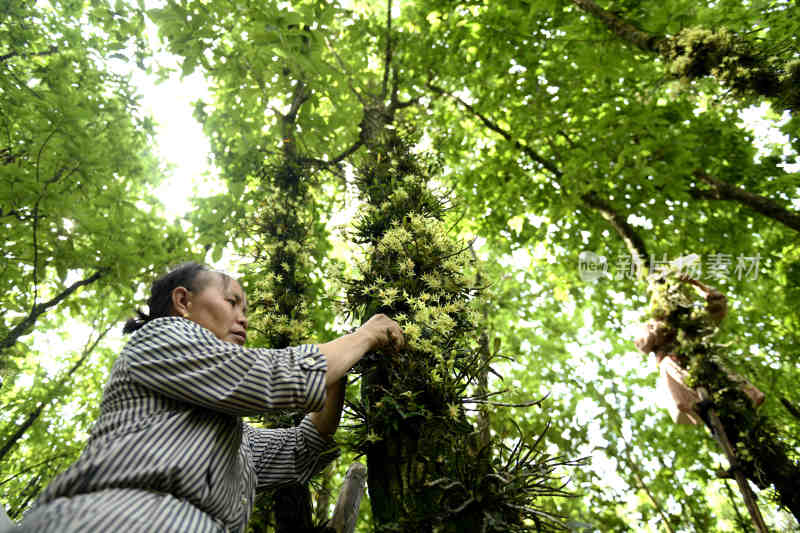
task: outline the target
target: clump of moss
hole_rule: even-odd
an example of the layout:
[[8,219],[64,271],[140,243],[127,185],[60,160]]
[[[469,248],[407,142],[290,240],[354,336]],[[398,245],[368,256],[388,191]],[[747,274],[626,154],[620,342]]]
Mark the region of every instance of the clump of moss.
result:
[[676,77],[686,82],[712,76],[731,89],[734,95],[741,98],[760,96],[773,100],[779,107],[795,111],[800,110],[800,74],[796,59],[787,62],[780,58],[766,53],[750,41],[724,28],[715,30],[699,27],[690,27],[683,30],[673,37],[663,40],[660,45],[661,54],[667,59],[669,72]]

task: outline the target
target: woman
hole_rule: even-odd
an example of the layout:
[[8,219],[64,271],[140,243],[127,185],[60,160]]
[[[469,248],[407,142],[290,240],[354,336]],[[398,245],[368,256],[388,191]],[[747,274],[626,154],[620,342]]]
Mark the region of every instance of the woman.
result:
[[[243,348],[247,335],[247,300],[237,280],[196,263],[185,263],[154,282],[148,303],[151,313],[126,322],[124,332],[135,332],[113,365],[96,421],[84,452],[74,464],[52,481],[23,521],[22,531],[203,532],[244,531],[250,516],[256,490],[294,481],[305,482],[336,456],[331,438],[338,425],[343,402],[346,372],[369,351],[389,345],[402,346],[403,338],[399,325],[382,314],[372,317],[356,332],[327,343],[271,350]],[[273,430],[257,429],[244,423],[240,417],[259,414],[271,408],[299,408],[312,412],[297,427]]]

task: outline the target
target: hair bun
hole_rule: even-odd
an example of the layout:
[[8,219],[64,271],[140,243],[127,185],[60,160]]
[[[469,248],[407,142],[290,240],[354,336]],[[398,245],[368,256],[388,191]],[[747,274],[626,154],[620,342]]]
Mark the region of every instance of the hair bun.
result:
[[123,334],[127,334],[132,333],[139,329],[151,319],[149,315],[137,309],[137,317],[127,320],[123,328]]

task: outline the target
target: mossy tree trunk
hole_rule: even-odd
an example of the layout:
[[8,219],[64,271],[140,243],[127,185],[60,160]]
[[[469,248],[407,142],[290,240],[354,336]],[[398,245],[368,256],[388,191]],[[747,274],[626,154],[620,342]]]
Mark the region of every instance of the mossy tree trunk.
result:
[[[256,342],[261,345],[274,348],[297,345],[308,341],[315,329],[309,310],[319,288],[311,281],[310,274],[314,267],[310,259],[314,254],[308,238],[318,229],[311,215],[313,200],[309,191],[308,167],[297,152],[295,132],[297,112],[310,96],[306,85],[297,81],[288,114],[280,117],[282,133],[282,152],[278,162],[264,164],[258,173],[260,180],[261,204],[253,217],[246,221],[245,233],[250,236],[255,270],[258,274],[250,312],[250,321],[258,336]],[[314,530],[310,489],[307,484],[294,483],[280,488],[272,492],[272,498],[261,498],[253,513],[260,515],[258,521],[267,524],[270,513],[274,519],[276,533],[300,533]],[[304,413],[286,411],[265,416],[262,422],[269,427],[283,427],[298,424]]]
[[400,106],[394,96],[386,106],[374,100],[365,107],[360,140],[365,148],[356,172],[356,180],[364,205],[356,221],[352,239],[362,247],[364,256],[355,277],[347,281],[347,304],[354,316],[363,320],[376,313],[385,313],[401,323],[407,344],[399,351],[369,354],[362,364],[361,402],[353,407],[363,420],[355,439],[367,458],[369,491],[375,531],[451,532],[462,531],[528,531],[532,522],[538,530],[562,529],[559,519],[533,504],[537,495],[564,496],[560,488],[551,487],[556,466],[575,464],[544,457],[533,446],[520,442],[512,449],[497,449],[498,461],[489,461],[494,449],[485,441],[489,429],[474,423],[465,414],[466,394],[486,386],[481,380],[488,364],[488,340],[479,333],[480,313],[476,306],[477,288],[470,245],[453,238],[446,220],[449,203],[435,192],[430,182],[438,176],[438,162],[412,153],[413,135],[399,133],[393,117]]
[[[443,221],[446,206],[428,189],[427,163],[412,156],[405,141],[381,123],[392,114],[382,109],[365,117],[362,139],[367,150],[356,176],[362,197],[367,203],[357,223],[356,241],[367,245],[367,258],[361,268],[362,278],[349,286],[348,300],[353,310],[362,310],[363,319],[376,312],[387,313],[403,325],[408,345],[401,353],[379,353],[364,369],[362,399],[365,416],[364,439],[368,470],[368,486],[377,531],[464,531],[481,522],[474,496],[458,471],[461,453],[475,448],[467,445],[474,436],[474,429],[466,419],[461,400],[462,393],[475,377],[467,366],[477,367],[479,352],[467,336],[474,330],[469,302],[473,289],[466,273],[470,268],[468,247],[448,237]],[[477,457],[469,457],[469,463],[477,463]]]
[[721,422],[737,456],[738,464],[731,467],[741,469],[745,476],[761,489],[772,487],[776,491],[775,498],[778,504],[789,510],[800,523],[800,465],[789,457],[788,448],[776,426],[763,414],[754,408],[750,400],[737,383],[732,380],[720,362],[725,355],[719,352],[725,348],[718,345],[696,346],[691,362],[690,373],[694,384],[707,387],[718,413]]

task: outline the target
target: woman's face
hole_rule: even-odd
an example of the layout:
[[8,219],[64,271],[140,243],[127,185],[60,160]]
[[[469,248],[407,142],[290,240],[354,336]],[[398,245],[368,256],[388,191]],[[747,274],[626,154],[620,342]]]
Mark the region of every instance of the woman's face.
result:
[[242,345],[246,342],[247,319],[246,315],[247,309],[246,297],[239,283],[216,272],[203,272],[202,276],[210,276],[202,289],[190,291],[182,287],[176,288],[173,292],[173,304],[178,314],[195,322],[209,330],[221,340]]

